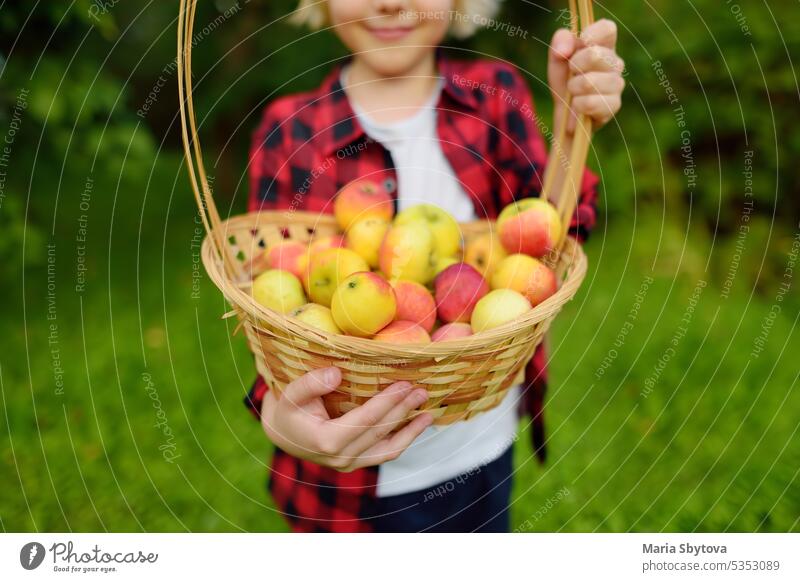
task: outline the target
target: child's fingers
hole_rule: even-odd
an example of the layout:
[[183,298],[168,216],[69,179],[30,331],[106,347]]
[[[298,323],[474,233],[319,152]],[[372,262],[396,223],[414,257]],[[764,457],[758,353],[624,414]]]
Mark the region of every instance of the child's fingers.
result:
[[421,433],[433,423],[433,416],[429,413],[423,413],[415,418],[407,425],[391,437],[382,440],[363,453],[348,469],[354,469],[381,464],[395,459],[406,450]]
[[616,45],[618,33],[616,23],[607,19],[600,19],[587,27],[583,30],[580,36],[581,41],[587,46],[603,46],[613,49]]
[[398,428],[405,420],[410,412],[418,408],[428,400],[428,393],[423,389],[417,389],[407,395],[403,401],[392,409],[373,427],[366,431],[348,446],[344,450],[342,454],[354,458],[358,457],[373,446],[384,439]]
[[548,54],[548,84],[554,96],[558,97],[563,95],[569,75],[569,70],[567,63],[572,56],[575,50],[577,41],[570,31],[566,29],[558,29],[554,35],[551,41]]
[[378,425],[387,414],[396,407],[401,406],[403,401],[412,389],[412,385],[408,382],[397,382],[388,387],[364,404],[340,417],[327,423],[330,430],[327,436],[329,445],[332,453],[339,454],[349,445],[368,430]]
[[315,398],[331,392],[339,386],[341,381],[341,371],[335,367],[328,367],[309,372],[287,385],[282,395],[282,400],[296,406],[300,406]]
[[573,54],[575,50],[577,41],[571,31],[565,28],[557,30],[553,35],[549,49],[549,60],[552,62],[560,62],[569,59]]
[[607,72],[622,73],[624,69],[624,63],[615,51],[609,48],[600,46],[592,46],[578,50],[568,63],[574,75],[582,75],[593,71],[598,72]]
[[568,83],[569,92],[575,97],[584,95],[601,94],[621,94],[625,86],[625,82],[621,75],[617,73],[607,72],[590,72],[583,75],[579,75],[572,78]]
[[573,109],[576,113],[588,115],[596,124],[601,125],[607,123],[610,119],[614,117],[621,107],[621,98],[619,94],[613,94],[611,95],[595,95],[575,97],[573,100]]

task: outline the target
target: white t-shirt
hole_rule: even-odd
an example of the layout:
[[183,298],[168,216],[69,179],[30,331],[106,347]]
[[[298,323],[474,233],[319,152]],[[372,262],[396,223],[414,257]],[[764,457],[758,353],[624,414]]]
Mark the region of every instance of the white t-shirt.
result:
[[[417,491],[449,480],[500,457],[516,438],[518,419],[516,410],[519,397],[519,388],[513,388],[498,407],[469,420],[442,427],[433,426],[426,429],[400,457],[379,467],[377,496],[384,497]],[[437,113],[436,106],[444,83],[440,82],[437,89],[427,103],[410,117],[392,124],[378,124],[371,119],[351,100],[351,105],[367,135],[384,146],[390,152],[397,173],[398,191],[398,206],[400,210],[421,203],[433,203],[448,211],[458,222],[467,222],[476,218],[472,201],[464,191],[442,150],[436,131]]]

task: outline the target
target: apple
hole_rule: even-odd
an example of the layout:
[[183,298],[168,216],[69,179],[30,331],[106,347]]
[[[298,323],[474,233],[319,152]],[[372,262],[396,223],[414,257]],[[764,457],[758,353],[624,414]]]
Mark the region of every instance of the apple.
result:
[[290,315],[303,322],[315,328],[331,334],[341,334],[341,331],[334,321],[331,310],[324,306],[313,303],[308,303],[292,311]]
[[334,216],[341,229],[346,232],[356,221],[369,217],[376,217],[388,222],[392,220],[394,213],[394,202],[392,196],[377,184],[369,180],[356,180],[343,187],[337,194],[334,201]]
[[396,301],[394,292],[390,284],[375,273],[366,271],[354,273],[342,280],[333,295],[331,306],[332,314],[335,322],[341,330],[350,335],[361,337],[370,337],[391,323],[396,313]]
[[252,297],[260,304],[279,313],[286,314],[306,303],[306,299],[301,282],[296,276],[285,270],[272,269],[261,274],[252,282]]
[[420,221],[428,225],[434,237],[436,255],[442,257],[449,257],[457,254],[460,249],[462,236],[457,222],[451,215],[439,207],[432,204],[420,204],[410,207],[400,212],[395,219],[395,225],[403,225]]
[[489,285],[480,273],[473,267],[465,263],[458,263],[447,268],[438,275],[434,282],[435,296],[439,318],[445,322],[469,322],[476,303],[489,292]]
[[395,319],[399,321],[411,321],[421,326],[426,332],[430,333],[435,323],[437,312],[436,304],[433,297],[426,287],[414,281],[399,280],[392,283],[397,301],[397,310]]
[[503,325],[516,319],[531,309],[531,304],[522,294],[510,289],[497,289],[490,292],[481,299],[474,308],[471,319],[471,326],[474,333],[485,331]]
[[431,343],[431,338],[426,330],[416,323],[409,321],[398,320],[391,323],[374,336],[373,340],[394,343]]
[[464,256],[464,261],[477,269],[484,277],[488,279],[494,271],[497,264],[508,255],[502,245],[496,232],[492,231],[481,234],[467,241]]
[[371,268],[377,268],[379,263],[379,252],[381,245],[386,233],[390,227],[390,223],[384,219],[379,217],[368,217],[352,223],[346,234],[347,246],[365,259],[368,264]]
[[313,302],[327,307],[331,305],[333,295],[340,283],[353,273],[361,271],[368,271],[369,267],[364,259],[350,249],[342,248],[330,248],[310,257],[308,268],[307,288],[309,296]]
[[507,288],[517,291],[525,296],[534,307],[555,293],[558,287],[557,279],[555,273],[542,262],[527,255],[521,254],[514,254],[507,257],[500,262],[491,278],[491,285],[493,289]]
[[333,248],[346,248],[346,239],[344,235],[332,235],[312,239],[309,244],[307,253],[309,258],[325,250]]
[[433,268],[436,258],[434,251],[434,238],[426,223],[417,221],[406,224],[392,226],[388,231],[382,243],[379,253],[379,263],[380,269],[389,280],[403,279],[415,281],[424,284],[430,281],[433,276]]
[[307,246],[299,242],[295,241],[286,240],[270,246],[266,252],[266,256],[269,268],[287,271],[301,279],[305,266]]
[[555,207],[548,202],[538,198],[527,198],[506,206],[498,216],[497,227],[500,239],[505,249],[509,254],[522,253],[535,257],[542,257],[555,248],[562,231],[561,220]]
[[457,322],[445,324],[434,332],[431,337],[432,341],[435,342],[446,341],[458,339],[472,335],[472,328],[469,323]]

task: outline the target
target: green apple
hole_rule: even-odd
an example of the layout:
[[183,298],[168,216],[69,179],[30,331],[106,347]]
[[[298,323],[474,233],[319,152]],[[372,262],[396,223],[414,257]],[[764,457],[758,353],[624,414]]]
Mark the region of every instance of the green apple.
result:
[[334,321],[331,310],[324,306],[313,303],[308,303],[291,312],[291,316],[313,327],[325,332],[332,334],[341,334],[341,331]]
[[455,219],[448,213],[439,207],[432,204],[419,204],[408,208],[399,213],[395,220],[395,225],[403,225],[418,221],[422,221],[428,225],[434,237],[436,254],[440,257],[450,257],[455,255],[459,252],[462,238],[460,229]]
[[340,282],[353,273],[361,271],[369,271],[369,267],[365,260],[352,250],[344,248],[330,248],[311,256],[308,269],[309,273],[307,283],[308,293],[313,302],[327,307],[331,305],[331,300]]
[[306,303],[306,299],[301,282],[296,276],[287,271],[276,269],[272,269],[260,274],[252,283],[252,296],[260,304],[279,313],[286,314]]
[[509,289],[498,289],[488,293],[476,304],[471,317],[471,324],[474,334],[498,327],[516,319],[531,309],[531,304],[523,295],[516,291]]

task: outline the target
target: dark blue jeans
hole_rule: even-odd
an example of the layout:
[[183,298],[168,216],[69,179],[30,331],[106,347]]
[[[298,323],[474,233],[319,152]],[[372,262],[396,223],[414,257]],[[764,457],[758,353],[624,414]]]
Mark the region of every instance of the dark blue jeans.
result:
[[510,528],[509,516],[512,464],[512,446],[497,459],[428,489],[410,493],[376,499],[371,521],[376,532],[508,532]]

